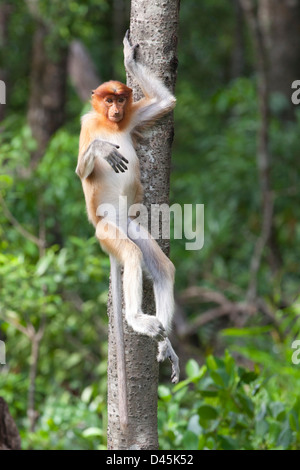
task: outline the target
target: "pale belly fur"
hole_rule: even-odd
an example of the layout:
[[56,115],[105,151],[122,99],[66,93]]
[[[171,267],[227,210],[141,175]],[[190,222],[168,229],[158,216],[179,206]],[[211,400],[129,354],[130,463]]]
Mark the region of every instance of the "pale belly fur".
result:
[[[101,170],[97,170],[97,161],[95,161],[95,170],[97,173],[97,188],[99,184],[99,191],[95,190],[94,195],[97,199],[97,206],[106,204],[113,205],[117,213],[119,213],[119,207],[124,212],[124,199],[123,197],[120,203],[120,196],[127,196],[127,210],[133,203],[134,205],[138,188],[140,184],[140,174],[139,161],[136,154],[130,134],[121,133],[119,134],[99,133],[95,138],[101,139],[119,146],[118,152],[128,160],[127,169],[124,173],[120,172],[117,174],[107,162],[101,164]],[[93,219],[92,214],[88,214],[91,221]],[[94,203],[92,208],[95,208]]]

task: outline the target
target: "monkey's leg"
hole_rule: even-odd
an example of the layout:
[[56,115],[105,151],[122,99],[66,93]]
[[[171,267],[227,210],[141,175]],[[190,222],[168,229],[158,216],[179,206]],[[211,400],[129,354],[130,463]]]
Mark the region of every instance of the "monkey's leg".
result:
[[[153,284],[156,306],[156,313],[157,317],[161,322],[166,331],[169,332],[174,309],[174,300],[173,289],[175,270],[173,263],[169,259],[162,251],[157,243],[151,236],[147,230],[133,220],[128,219],[128,235],[142,251],[144,264],[147,270],[150,274],[153,280]],[[172,374],[171,378],[174,383],[178,382],[179,378],[179,363],[178,358],[168,338],[166,338],[158,343],[158,353],[157,360],[160,362],[168,358],[172,364]]]
[[106,221],[100,221],[96,228],[96,235],[101,245],[102,249],[114,257],[120,264],[124,266],[123,281],[123,286],[125,306],[125,314],[128,324],[137,332],[158,339],[165,338],[166,334],[164,329],[159,319],[153,316],[144,314],[141,307],[142,305],[142,253],[138,246],[129,239],[125,233],[112,222]]

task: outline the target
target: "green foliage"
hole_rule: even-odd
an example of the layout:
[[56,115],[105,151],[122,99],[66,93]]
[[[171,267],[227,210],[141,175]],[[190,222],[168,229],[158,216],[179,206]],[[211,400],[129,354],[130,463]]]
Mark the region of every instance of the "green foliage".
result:
[[299,398],[281,400],[280,391],[278,398],[274,399],[272,395],[273,386],[269,386],[270,377],[266,377],[262,371],[257,367],[252,371],[239,366],[227,351],[223,360],[209,355],[205,364],[200,368],[195,360],[190,360],[187,364],[186,369],[187,379],[179,383],[174,387],[172,392],[165,386],[159,387],[159,416],[160,446],[165,449],[205,450],[209,449],[220,450],[291,449],[300,448],[300,403]]

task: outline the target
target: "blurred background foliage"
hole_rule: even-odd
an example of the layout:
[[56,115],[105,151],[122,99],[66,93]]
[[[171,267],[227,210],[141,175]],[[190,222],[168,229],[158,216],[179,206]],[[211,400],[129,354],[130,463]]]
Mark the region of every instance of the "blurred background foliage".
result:
[[[300,26],[299,5],[292,7],[286,1],[272,10],[269,0],[260,0],[253,12],[242,8],[239,1],[185,0],[181,5],[178,54],[179,58],[171,188],[171,203],[205,205],[205,244],[201,251],[185,251],[186,240],[171,240],[171,257],[177,269],[176,290],[177,307],[173,336],[174,347],[179,351],[183,372],[182,381],[171,389],[162,367],[159,394],[159,423],[160,445],[162,449],[297,449],[300,445],[299,365],[292,363],[293,341],[299,338],[300,172],[299,146],[300,114],[290,101],[291,78],[299,79],[300,52],[295,45],[294,29]],[[111,77],[125,81],[122,59],[122,39],[129,23],[130,0],[0,1],[0,77],[7,84],[7,104],[0,107],[0,338],[6,342],[7,364],[0,366],[0,389],[20,430],[23,449],[106,449],[106,380],[107,324],[106,306],[110,262],[99,248],[87,219],[80,181],[75,174],[81,115],[88,109],[89,90]],[[257,38],[250,26],[252,12],[262,34],[267,71],[259,62],[262,43],[256,48]],[[268,153],[267,192],[259,172],[262,152]],[[269,191],[273,201],[267,237],[263,228],[269,212],[263,200]],[[260,85],[264,78],[268,94],[262,95]],[[265,148],[259,148],[259,137],[265,134]],[[263,243],[260,256],[255,256],[259,241]],[[268,114],[262,115],[262,104],[267,104]],[[286,34],[277,40],[276,28]],[[254,295],[250,295],[251,282],[255,284]],[[281,39],[281,53],[275,46]],[[288,64],[285,49],[290,51]]]

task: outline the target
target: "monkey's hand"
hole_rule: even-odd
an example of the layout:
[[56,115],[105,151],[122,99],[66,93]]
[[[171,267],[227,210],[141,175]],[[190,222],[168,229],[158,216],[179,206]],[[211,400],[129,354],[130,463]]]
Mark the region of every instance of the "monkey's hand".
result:
[[129,163],[127,159],[121,155],[118,151],[119,146],[103,140],[97,139],[92,143],[94,155],[101,157],[107,161],[116,173],[124,172],[129,168],[125,165]]
[[95,139],[89,146],[88,148],[79,160],[76,170],[76,172],[81,179],[86,179],[94,170],[95,158],[99,157],[107,161],[116,173],[125,172],[127,169],[128,160],[120,154],[117,150],[120,146],[99,139]]
[[116,173],[119,173],[119,171],[123,173],[128,169],[127,164],[130,162],[116,150],[120,147],[119,146],[112,144],[107,143],[110,145],[114,145],[115,149],[110,149],[110,151],[104,158],[110,165]]
[[130,71],[131,71],[134,66],[136,62],[136,51],[140,44],[136,44],[132,46],[130,41],[129,38],[129,30],[127,30],[123,41],[124,49],[124,64],[126,69]]

